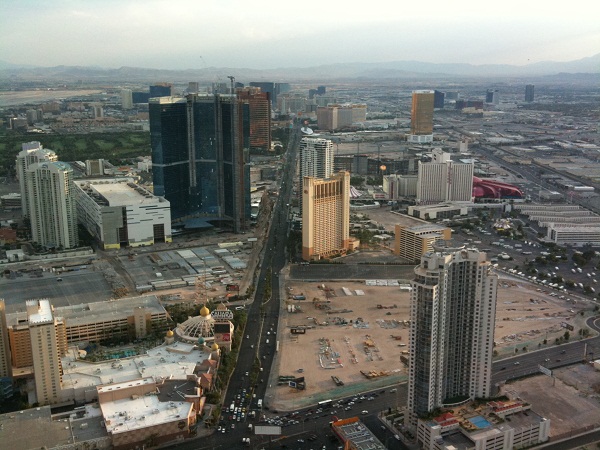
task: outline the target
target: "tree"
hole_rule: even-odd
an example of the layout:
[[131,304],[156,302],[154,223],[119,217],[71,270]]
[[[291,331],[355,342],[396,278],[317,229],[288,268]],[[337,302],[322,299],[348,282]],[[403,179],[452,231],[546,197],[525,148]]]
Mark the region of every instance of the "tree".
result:
[[362,186],[364,180],[363,177],[359,176],[353,176],[350,178],[350,182],[351,186],[357,187],[357,188]]
[[570,333],[569,331],[565,331],[565,332],[563,336],[565,341],[568,341],[570,338]]

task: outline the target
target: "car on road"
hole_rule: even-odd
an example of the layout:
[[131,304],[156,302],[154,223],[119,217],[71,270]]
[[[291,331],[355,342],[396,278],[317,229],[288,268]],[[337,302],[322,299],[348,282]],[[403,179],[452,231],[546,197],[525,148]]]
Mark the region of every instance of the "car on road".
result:
[[518,361],[513,364],[515,365],[520,365],[520,362]]
[[368,410],[364,410],[360,413],[363,415],[367,415],[369,413]]

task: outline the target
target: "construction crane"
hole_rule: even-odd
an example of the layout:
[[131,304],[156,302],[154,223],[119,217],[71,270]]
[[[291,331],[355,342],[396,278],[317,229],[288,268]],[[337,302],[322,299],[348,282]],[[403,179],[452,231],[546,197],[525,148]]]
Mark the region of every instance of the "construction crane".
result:
[[231,92],[230,92],[233,96],[234,92],[234,87],[235,77],[233,76],[227,76],[228,79],[229,77],[231,84]]

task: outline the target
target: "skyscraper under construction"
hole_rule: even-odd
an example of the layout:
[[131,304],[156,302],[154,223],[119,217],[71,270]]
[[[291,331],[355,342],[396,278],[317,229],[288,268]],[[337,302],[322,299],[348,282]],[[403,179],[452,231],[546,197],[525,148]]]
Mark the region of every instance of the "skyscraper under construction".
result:
[[183,222],[193,218],[203,217],[229,221],[234,232],[242,232],[250,215],[250,186],[248,149],[250,145],[249,107],[248,102],[238,100],[237,96],[220,94],[210,95],[190,94],[184,98],[176,97],[151,98],[149,104],[154,190],[155,195],[163,196],[171,203],[171,215],[174,222]]

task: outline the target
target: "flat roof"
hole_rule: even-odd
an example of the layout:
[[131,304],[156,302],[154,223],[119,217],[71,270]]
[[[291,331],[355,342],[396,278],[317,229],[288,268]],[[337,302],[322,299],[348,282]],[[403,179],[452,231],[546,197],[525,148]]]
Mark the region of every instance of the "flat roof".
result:
[[2,448],[14,448],[29,449],[51,447],[53,448],[71,444],[73,436],[79,444],[87,440],[108,437],[105,429],[101,426],[102,418],[98,406],[86,405],[87,407],[52,416],[50,406],[39,407],[0,415],[0,423],[2,442]]
[[[65,319],[67,327],[96,323],[100,323],[133,315],[134,308],[139,307],[147,308],[151,314],[156,314],[167,313],[155,295],[100,302],[60,307],[54,308],[54,316]],[[8,325],[16,325],[26,320],[27,316],[26,312],[7,313],[7,321]],[[26,302],[37,302],[37,300],[29,300]],[[53,313],[50,305],[50,314]],[[46,300],[49,306],[49,300]]]
[[187,376],[193,373],[197,366],[210,357],[209,353],[198,350],[194,345],[180,342],[169,345],[163,345],[147,351],[144,355],[120,359],[113,359],[98,363],[88,363],[81,359],[76,359],[75,355],[70,352],[62,359],[63,373],[62,389],[84,389],[101,385],[106,385],[118,383],[127,383],[142,378],[185,380]]
[[133,310],[138,307],[145,307],[150,314],[166,314],[166,311],[158,299],[155,295],[141,297],[127,298],[117,300],[61,307],[55,309],[56,314],[65,319],[67,327],[108,321],[119,317],[120,316],[124,317],[133,315]]
[[107,202],[109,206],[122,206],[160,203],[160,198],[155,196],[143,187],[134,183],[132,178],[114,178],[112,179],[84,180],[79,180],[75,182],[78,186],[92,198],[96,196],[100,196]]
[[439,232],[444,230],[448,227],[446,227],[434,224],[419,224],[417,225],[416,225],[404,228],[404,230],[410,231],[414,233],[434,232],[439,234]]
[[339,425],[333,425],[343,440],[352,442],[357,450],[383,450],[386,448],[377,438],[357,417],[357,420],[350,423]]
[[33,307],[37,308],[37,312],[28,315],[28,320],[30,325],[35,325],[48,323],[52,323],[53,321],[52,307],[48,299],[41,299],[37,300],[27,300],[26,305],[28,310]]
[[156,395],[146,395],[136,398],[129,397],[113,401],[101,402],[100,406],[105,420],[106,428],[109,433],[114,434],[129,432],[135,430],[181,420],[185,420],[187,425],[187,419],[194,405],[189,402],[177,401],[161,402]]

